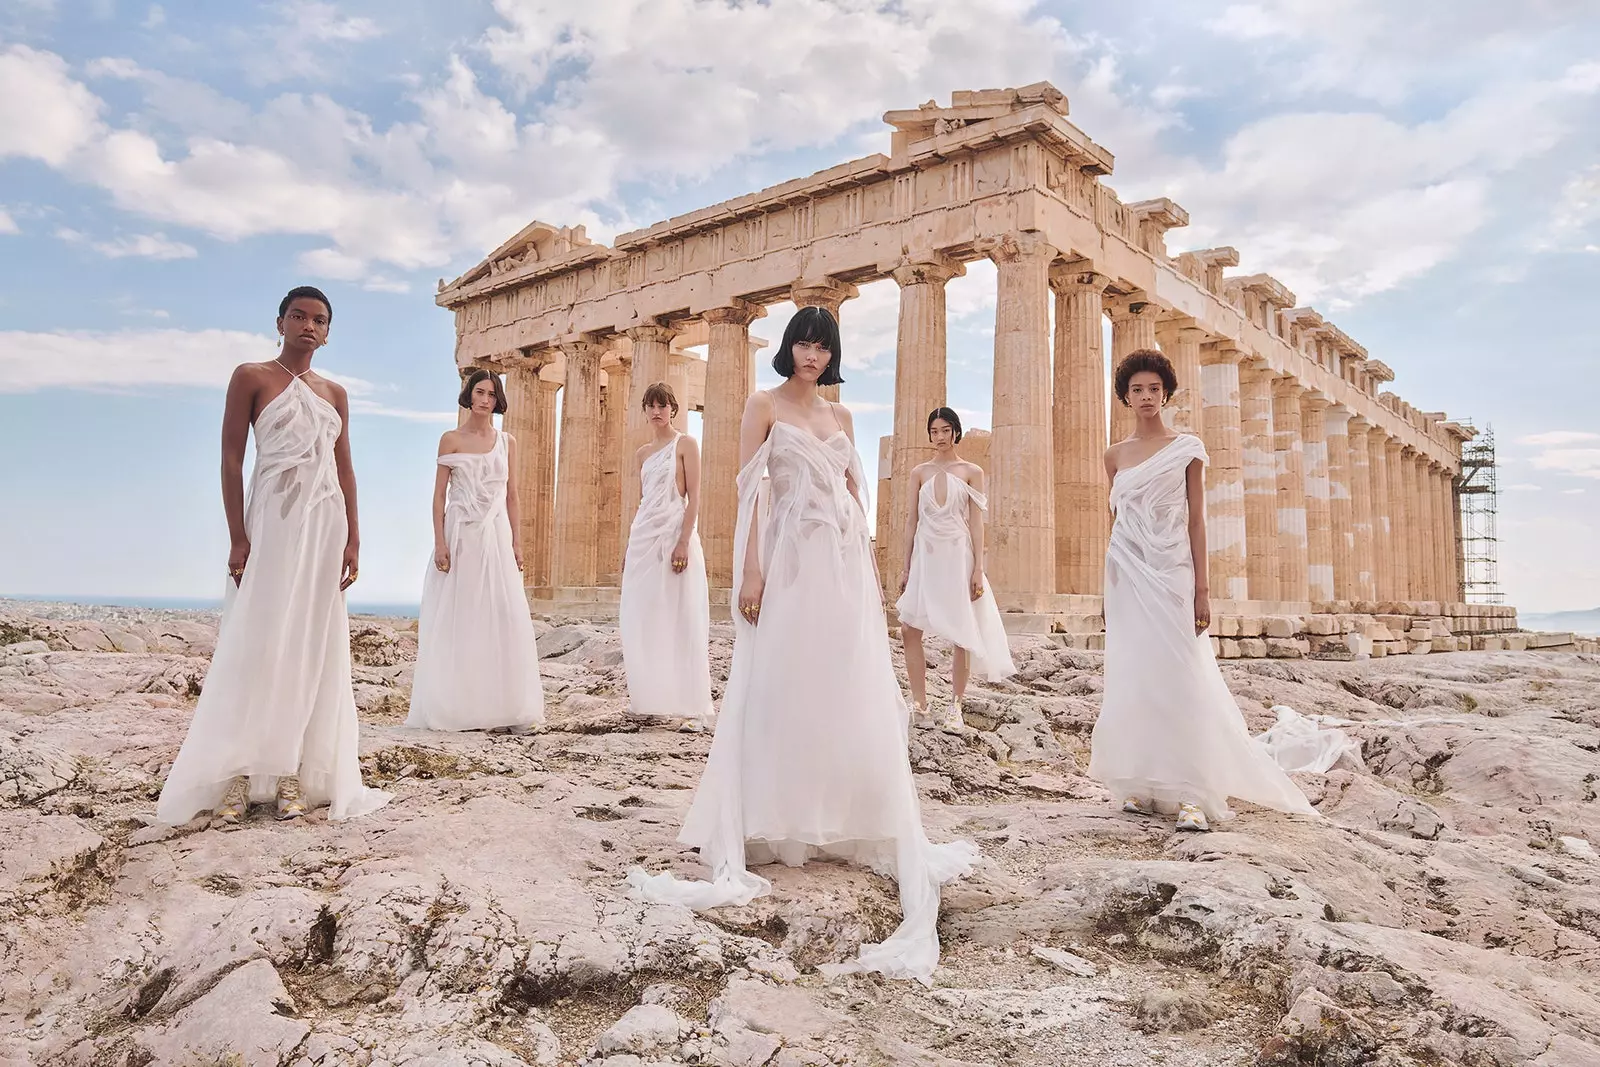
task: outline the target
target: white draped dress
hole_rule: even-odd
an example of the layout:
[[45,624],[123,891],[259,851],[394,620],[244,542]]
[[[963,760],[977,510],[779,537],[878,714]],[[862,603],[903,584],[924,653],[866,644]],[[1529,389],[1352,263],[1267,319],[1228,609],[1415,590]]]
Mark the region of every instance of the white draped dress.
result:
[[1201,439],[1185,433],[1140,464],[1117,472],[1109,495],[1114,519],[1109,541],[1104,586],[1105,644],[1103,705],[1093,731],[1089,775],[1106,784],[1117,798],[1152,798],[1160,810],[1171,811],[1181,802],[1194,803],[1213,821],[1230,818],[1229,796],[1286,812],[1316,815],[1303,793],[1280,768],[1266,746],[1253,739],[1217,665],[1208,636],[1194,632],[1194,573],[1190,542],[1186,471],[1192,460],[1208,461]]
[[216,647],[190,727],[158,800],[156,816],[163,823],[177,825],[216,807],[230,778],[250,775],[252,800],[272,799],[278,777],[297,773],[307,807],[328,805],[333,820],[359,816],[383,806],[391,795],[363,786],[358,757],[358,718],[352,690],[349,625],[344,596],[339,588],[348,524],[334,454],[342,423],[336,408],[297,377],[259,413],[255,423],[255,461],[244,517],[251,548],[240,583],[228,578]]
[[993,682],[1016,672],[997,605],[986,578],[983,596],[974,601],[969,593],[974,547],[968,522],[969,502],[986,511],[986,497],[963,480],[942,469],[925,480],[918,494],[918,519],[907,585],[895,608],[901,623],[943,638],[968,651],[974,672]]
[[691,533],[687,566],[681,574],[671,570],[671,556],[682,530],[688,500],[678,489],[676,459],[680,434],[647,457],[641,466],[641,502],[630,529],[622,581],[619,623],[631,712],[639,715],[690,718],[708,723],[713,717],[708,644],[710,620],[706,566],[698,533]]
[[[747,902],[770,891],[770,884],[747,867],[776,860],[794,866],[822,853],[858,862],[897,880],[903,916],[901,925],[883,943],[863,945],[856,960],[823,968],[828,974],[864,970],[928,981],[938,963],[939,886],[968,872],[978,853],[970,842],[930,843],[922,826],[919,800],[907,756],[907,712],[893,671],[885,618],[863,512],[845,485],[846,472],[865,485],[859,458],[843,430],[823,441],[805,429],[779,421],[738,477],[739,504],[734,559],[743,561],[754,517],[759,513],[759,557],[765,582],[758,626],[734,616],[736,646],[710,756],[678,840],[698,849],[712,876],[708,883],[631,871],[628,880],[645,899],[703,909]],[[739,600],[743,566],[735,566],[734,604]]]
[[543,697],[535,636],[521,572],[516,565],[507,505],[508,459],[505,433],[498,431],[494,446],[485,453],[455,453],[438,456],[438,464],[450,468],[444,522],[451,569],[442,572],[430,561],[426,569],[418,632],[418,650],[407,726],[454,731],[535,725],[544,722]]

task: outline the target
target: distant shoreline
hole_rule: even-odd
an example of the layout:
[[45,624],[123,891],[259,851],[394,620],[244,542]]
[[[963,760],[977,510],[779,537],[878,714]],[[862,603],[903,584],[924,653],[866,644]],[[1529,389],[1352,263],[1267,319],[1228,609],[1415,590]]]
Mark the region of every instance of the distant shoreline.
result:
[[[221,598],[147,597],[129,596],[60,595],[0,594],[0,604],[67,604],[94,607],[119,607],[163,611],[220,612],[222,604]],[[420,611],[420,604],[351,601],[348,605],[349,614],[397,618],[417,618]]]

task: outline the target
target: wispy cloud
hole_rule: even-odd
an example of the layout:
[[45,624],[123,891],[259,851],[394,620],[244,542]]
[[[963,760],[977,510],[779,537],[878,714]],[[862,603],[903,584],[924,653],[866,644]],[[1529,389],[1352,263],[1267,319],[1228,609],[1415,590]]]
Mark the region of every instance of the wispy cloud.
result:
[[1595,441],[1600,441],[1600,433],[1585,431],[1550,431],[1542,433],[1529,435],[1517,438],[1517,444],[1536,446],[1560,446]]
[[194,246],[178,241],[168,239],[163,233],[139,234],[120,237],[110,241],[96,241],[88,235],[69,228],[60,228],[55,232],[58,238],[69,243],[84,245],[111,259],[131,257],[146,258],[159,261],[193,258],[199,254]]

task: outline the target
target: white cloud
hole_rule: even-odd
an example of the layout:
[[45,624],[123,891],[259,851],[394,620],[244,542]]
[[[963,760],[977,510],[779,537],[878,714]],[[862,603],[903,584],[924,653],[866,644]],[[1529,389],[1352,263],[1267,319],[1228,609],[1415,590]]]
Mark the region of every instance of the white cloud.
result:
[[157,29],[166,23],[166,14],[163,7],[158,4],[152,4],[149,8],[145,18],[141,24],[144,29]]
[[1571,250],[1596,251],[1592,237],[1600,228],[1600,164],[1593,164],[1564,183],[1559,199],[1551,213],[1546,234],[1536,242],[1536,248],[1543,250]]
[[265,26],[248,28],[248,38],[265,38],[265,47],[258,45],[246,52],[245,73],[258,83],[270,83],[299,79],[323,79],[338,73],[341,47],[367,41],[382,35],[383,29],[370,17],[341,15],[337,5],[323,0],[287,0],[275,6],[277,19]]
[[1582,488],[1574,488],[1570,489],[1566,489],[1561,491],[1563,495],[1578,495],[1583,494],[1587,491]]
[[1534,467],[1582,477],[1600,478],[1600,448],[1551,448],[1533,457],[1531,462]]
[[8,211],[4,208],[0,206],[0,235],[10,235],[19,233],[20,230],[15,221]]
[[118,238],[112,241],[95,241],[87,235],[69,228],[61,228],[56,231],[57,237],[70,243],[85,244],[110,259],[133,257],[162,261],[197,257],[198,251],[194,246],[171,240],[161,233],[132,235]]
[[1600,441],[1600,433],[1585,431],[1566,431],[1549,431],[1517,438],[1517,444],[1539,446],[1565,445],[1593,441]]
[[0,160],[10,156],[36,159],[51,166],[60,166],[100,133],[101,101],[70,76],[65,62],[53,53],[37,51],[23,45],[14,45],[0,52]]

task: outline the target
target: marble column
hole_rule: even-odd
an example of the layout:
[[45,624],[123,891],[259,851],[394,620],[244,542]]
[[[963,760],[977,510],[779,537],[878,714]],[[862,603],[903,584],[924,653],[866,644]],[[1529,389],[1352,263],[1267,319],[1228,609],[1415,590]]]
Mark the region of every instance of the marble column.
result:
[[601,465],[598,499],[597,585],[616,586],[620,584],[622,546],[624,542],[622,522],[625,509],[623,496],[626,473],[631,465],[633,452],[628,446],[627,421],[632,392],[631,381],[631,356],[623,355],[603,371]]
[[1420,544],[1419,567],[1421,586],[1421,599],[1425,601],[1438,601],[1441,595],[1436,582],[1438,572],[1436,559],[1438,542],[1436,535],[1436,494],[1430,490],[1431,464],[1427,457],[1419,454],[1414,460],[1415,480],[1415,497],[1417,504],[1417,524]]
[[1307,581],[1307,519],[1303,457],[1301,399],[1304,389],[1291,378],[1280,378],[1273,384],[1273,412],[1275,475],[1277,494],[1277,539],[1279,551],[1279,596],[1283,601],[1304,602],[1310,599]]
[[1460,603],[1460,569],[1458,565],[1457,508],[1454,487],[1454,477],[1448,468],[1441,466],[1436,468],[1434,485],[1437,493],[1438,575],[1437,581],[1440,591],[1440,599],[1447,603]]
[[677,412],[671,419],[671,424],[680,433],[688,433],[689,395],[689,364],[694,361],[694,357],[686,353],[672,352],[669,356],[667,376],[665,380],[678,402]]
[[[1112,324],[1112,349],[1111,372],[1114,376],[1117,367],[1129,353],[1142,349],[1159,350],[1156,327],[1159,310],[1157,305],[1143,298],[1134,299],[1122,298],[1110,303]],[[1115,443],[1127,437],[1132,431],[1136,420],[1130,408],[1117,399],[1114,390],[1110,393],[1110,442]]]
[[1160,349],[1173,364],[1179,387],[1168,405],[1166,416],[1168,423],[1173,429],[1198,435],[1202,433],[1201,370],[1201,345],[1207,337],[1205,330],[1179,322],[1165,322],[1158,325],[1156,334]]
[[1348,424],[1348,464],[1347,473],[1351,504],[1353,600],[1370,602],[1376,600],[1371,481],[1370,461],[1366,442],[1370,424],[1358,417],[1353,417]]
[[560,449],[556,503],[556,534],[553,584],[558,587],[588,587],[597,584],[597,540],[595,533],[600,467],[599,439],[600,421],[600,363],[605,347],[595,342],[580,341],[560,344],[565,363],[565,393],[562,405]]
[[1249,584],[1246,569],[1246,538],[1245,493],[1241,431],[1239,364],[1245,353],[1228,343],[1209,344],[1202,347],[1201,388],[1203,439],[1210,461],[1206,469],[1206,515],[1210,592],[1214,599],[1249,600]]
[[1410,531],[1412,524],[1406,493],[1405,469],[1406,464],[1401,443],[1393,438],[1386,438],[1384,443],[1389,523],[1389,537],[1386,543],[1389,557],[1390,592],[1385,595],[1388,600],[1403,602],[1412,598],[1410,593],[1411,567]]
[[1414,602],[1426,600],[1428,581],[1422,534],[1424,517],[1417,478],[1417,453],[1409,447],[1404,447],[1399,465],[1402,477],[1403,533],[1406,547],[1407,569],[1407,600]]
[[[675,328],[654,323],[628,328],[625,332],[631,344],[632,369],[627,417],[627,439],[625,454],[630,457],[647,442],[650,433],[643,410],[643,394],[652,383],[667,381],[670,367],[670,343],[679,331]],[[623,478],[622,545],[625,550],[629,530],[640,499],[639,474],[630,461],[625,465]]]
[[739,467],[739,439],[743,408],[751,390],[748,368],[750,360],[749,324],[765,312],[759,306],[742,302],[709,310],[704,314],[709,330],[703,419],[700,533],[711,588],[731,589],[733,572],[733,539],[737,508],[736,480]]
[[1353,518],[1349,476],[1348,424],[1351,413],[1337,405],[1331,405],[1325,413],[1325,430],[1333,572],[1334,599],[1347,603],[1357,598]]
[[1315,607],[1335,600],[1333,542],[1329,480],[1326,418],[1329,408],[1328,400],[1309,394],[1302,399],[1302,432],[1307,538],[1307,575],[1309,598]]
[[[536,556],[542,506],[547,508],[552,499],[549,493],[541,496],[539,482],[539,463],[542,448],[540,403],[543,394],[538,377],[538,363],[522,359],[508,367],[505,376],[507,410],[502,421],[502,428],[515,439],[517,464],[508,474],[516,487],[519,509],[517,534],[523,549],[525,587],[536,587],[539,568]],[[544,573],[548,575],[547,563]]]
[[896,587],[904,564],[904,531],[912,505],[911,470],[934,454],[926,433],[926,419],[933,408],[946,404],[946,282],[965,271],[959,262],[936,254],[922,260],[902,264],[891,273],[900,288],[893,421],[894,450],[890,488],[889,529],[877,531],[885,541],[888,566],[880,576],[887,587]]
[[1102,294],[1108,282],[1106,276],[1068,264],[1056,264],[1049,276],[1055,293],[1054,372],[1052,410],[1056,524],[1056,590],[1063,593],[1101,595],[1109,529],[1108,490],[1103,457],[1107,447],[1105,371]]
[[988,487],[987,571],[1001,605],[1026,610],[1056,589],[1055,507],[1054,503],[1049,266],[1059,253],[1036,232],[1008,233],[992,246],[981,248],[997,266],[992,425]]
[[1273,416],[1272,371],[1263,364],[1256,363],[1240,368],[1240,414],[1245,520],[1246,569],[1249,600],[1280,601],[1280,560],[1278,531],[1276,459]]
[[[799,308],[816,306],[826,308],[842,326],[840,314],[842,303],[858,295],[858,289],[855,285],[841,282],[831,278],[825,278],[817,281],[800,281],[791,286],[791,301]],[[819,393],[828,400],[838,402],[840,398],[840,385],[819,386]]]
[[1388,470],[1388,435],[1381,427],[1374,426],[1368,432],[1367,445],[1371,483],[1374,579],[1377,600],[1391,602],[1402,598],[1396,595],[1394,572],[1396,557],[1393,542],[1394,526],[1390,501],[1390,478]]

